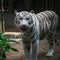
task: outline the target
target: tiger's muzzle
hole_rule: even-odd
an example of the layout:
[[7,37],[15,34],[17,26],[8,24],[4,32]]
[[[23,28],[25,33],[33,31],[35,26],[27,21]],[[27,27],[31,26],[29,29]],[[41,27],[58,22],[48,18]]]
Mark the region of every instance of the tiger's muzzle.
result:
[[25,25],[21,25],[20,28],[21,31],[23,32],[27,31],[29,27]]

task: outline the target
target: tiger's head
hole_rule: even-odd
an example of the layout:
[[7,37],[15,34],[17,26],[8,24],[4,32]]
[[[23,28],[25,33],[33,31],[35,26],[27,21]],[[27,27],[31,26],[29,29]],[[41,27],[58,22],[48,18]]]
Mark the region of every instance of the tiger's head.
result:
[[17,12],[16,15],[14,22],[16,26],[20,28],[20,30],[24,32],[25,31],[26,31],[32,27],[33,25],[33,20],[32,13],[25,11],[21,11],[23,12]]

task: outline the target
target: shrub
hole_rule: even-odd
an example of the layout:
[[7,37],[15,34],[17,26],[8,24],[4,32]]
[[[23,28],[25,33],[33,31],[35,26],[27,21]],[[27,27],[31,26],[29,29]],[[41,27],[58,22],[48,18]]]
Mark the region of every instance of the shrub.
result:
[[60,60],[60,56],[59,56],[55,58],[53,59],[55,60]]
[[6,36],[5,37],[3,33],[0,33],[0,60],[6,60],[6,52],[8,52],[10,50],[16,51],[17,53],[18,50],[14,48],[12,48],[9,44],[9,42],[12,42],[19,43],[14,40],[9,40]]

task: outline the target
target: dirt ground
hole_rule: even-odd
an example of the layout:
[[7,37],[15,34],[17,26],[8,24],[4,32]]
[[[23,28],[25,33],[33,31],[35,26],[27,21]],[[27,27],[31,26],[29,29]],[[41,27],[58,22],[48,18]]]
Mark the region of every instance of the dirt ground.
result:
[[[25,60],[24,57],[24,51],[21,41],[20,44],[12,43],[10,43],[11,46],[18,49],[18,52],[15,52],[10,50],[10,51],[6,53],[7,57],[7,59],[5,60]],[[46,42],[44,43],[42,43],[39,48],[38,60],[52,60],[56,57],[60,55],[60,48],[58,47],[54,44],[54,46],[55,52],[53,57],[47,57],[46,54],[48,50],[48,43]]]

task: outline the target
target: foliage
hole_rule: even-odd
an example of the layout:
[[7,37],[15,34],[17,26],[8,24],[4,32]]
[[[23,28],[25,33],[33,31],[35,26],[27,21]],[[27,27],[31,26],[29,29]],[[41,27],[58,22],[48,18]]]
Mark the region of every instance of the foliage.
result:
[[9,45],[9,42],[12,42],[19,43],[13,40],[9,40],[5,35],[4,37],[3,33],[0,33],[0,60],[5,60],[6,58],[6,52],[10,51],[8,50],[19,51],[17,49],[13,48]]
[[60,56],[59,56],[54,59],[55,60],[60,60]]

